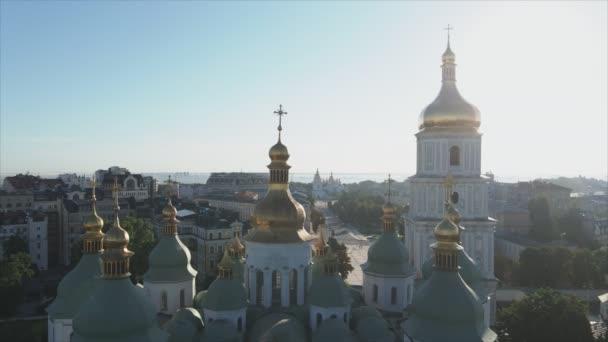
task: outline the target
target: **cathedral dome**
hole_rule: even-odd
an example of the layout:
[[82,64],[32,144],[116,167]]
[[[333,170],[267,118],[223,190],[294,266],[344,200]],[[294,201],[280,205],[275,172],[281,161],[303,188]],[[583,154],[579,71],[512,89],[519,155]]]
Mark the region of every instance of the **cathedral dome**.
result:
[[323,275],[318,275],[314,278],[309,291],[309,303],[315,306],[327,308],[332,307],[345,307],[351,303],[352,299],[349,292],[340,276],[336,274],[331,275],[329,274],[321,274]]
[[144,275],[145,282],[174,282],[192,279],[197,273],[192,267],[190,263],[191,259],[191,254],[189,250],[181,241],[177,235],[162,236],[157,244],[150,253],[148,258],[149,262],[149,266],[148,270]]
[[360,341],[388,342],[395,342],[395,337],[393,333],[389,330],[388,324],[384,318],[380,317],[369,316],[360,320],[357,325],[356,332],[358,337]]
[[331,319],[324,320],[312,338],[312,342],[335,342],[340,341],[349,342],[353,342],[357,341],[357,340],[352,331],[348,328],[344,322],[338,319],[334,318],[329,318]]
[[437,241],[440,242],[449,242],[458,243],[460,239],[460,230],[458,226],[448,218],[448,214],[446,211],[445,217],[438,223],[433,232]]
[[216,311],[223,311],[243,309],[247,307],[247,299],[246,292],[242,284],[237,279],[221,278],[217,277],[209,287],[205,296],[201,304],[200,310],[204,309]]
[[279,140],[276,144],[271,147],[269,151],[269,156],[272,161],[278,160],[279,161],[286,161],[288,160],[290,155],[289,155],[287,147]]
[[85,219],[83,223],[83,227],[86,232],[101,232],[102,228],[103,228],[104,222],[102,218],[98,216],[96,212],[95,213],[90,215]]
[[248,337],[248,342],[266,342],[279,341],[302,342],[307,341],[307,334],[304,326],[296,317],[285,313],[271,313],[262,317],[255,322]]
[[468,128],[477,129],[481,122],[480,113],[477,107],[466,101],[461,95],[456,87],[455,70],[455,56],[448,43],[448,46],[442,57],[443,61],[442,70],[443,75],[442,78],[443,82],[439,94],[432,103],[422,110],[419,119],[419,129],[422,130],[428,128]]
[[163,218],[173,218],[177,216],[177,211],[170,201],[169,202],[164,208],[163,207],[162,214]]
[[204,325],[201,316],[197,310],[190,308],[183,308],[178,310],[168,323],[163,327],[170,335],[168,342],[197,341],[198,340],[198,336]]
[[237,327],[229,321],[225,320],[213,320],[206,325],[203,331],[203,335],[200,341],[221,342],[238,342],[242,341],[242,337],[240,335],[237,331]]
[[403,275],[412,273],[413,271],[409,263],[409,258],[407,249],[403,243],[397,238],[396,234],[381,234],[377,240],[371,245],[368,251],[368,258],[366,263],[362,265],[364,271],[377,274],[394,275]]

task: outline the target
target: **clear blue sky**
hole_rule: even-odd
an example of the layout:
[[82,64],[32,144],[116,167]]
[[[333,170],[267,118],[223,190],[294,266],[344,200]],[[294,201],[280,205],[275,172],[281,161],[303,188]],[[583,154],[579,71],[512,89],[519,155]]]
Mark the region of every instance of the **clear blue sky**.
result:
[[607,117],[607,2],[424,2],[155,2],[2,1],[0,23],[0,173],[31,172],[38,173],[89,172],[112,165],[126,166],[135,171],[264,171],[268,149],[276,140],[276,118],[272,113],[281,102],[289,113],[284,122],[284,140],[292,155],[293,171],[377,172],[409,173],[415,169],[415,135],[419,111],[436,97],[440,84],[440,57],[446,45],[445,25],[453,25],[452,46],[457,58],[459,87],[463,96],[481,109],[484,136],[482,170],[511,175],[607,175]]

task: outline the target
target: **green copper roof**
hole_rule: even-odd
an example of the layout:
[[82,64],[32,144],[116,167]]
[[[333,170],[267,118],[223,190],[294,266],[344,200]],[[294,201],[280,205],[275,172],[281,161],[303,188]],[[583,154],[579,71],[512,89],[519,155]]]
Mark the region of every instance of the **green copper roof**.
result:
[[353,333],[346,325],[343,321],[335,318],[330,318],[322,322],[320,326],[315,333],[312,339],[312,342],[355,342],[358,340]]
[[168,342],[198,342],[199,338],[199,334],[202,330],[203,326],[203,322],[199,313],[196,309],[188,308],[184,308],[177,311],[169,322],[166,322],[165,329],[170,335]]
[[361,266],[364,272],[372,273],[381,275],[404,276],[412,274],[416,271],[410,266],[408,252],[404,244],[398,238],[395,232],[391,233],[382,233],[379,237],[370,247],[368,251],[368,259],[366,263]]
[[449,272],[437,271],[432,273],[431,277],[415,292],[412,304],[408,308],[408,320],[404,323],[404,328],[408,336],[418,341],[431,342],[441,342],[445,341],[456,342],[484,342],[495,341],[496,335],[490,330],[484,328],[483,311],[478,297],[457,272]]
[[[361,319],[357,325],[356,332],[360,342],[394,342],[395,338],[394,334],[388,329],[388,324],[383,318],[371,316]],[[449,340],[445,340],[444,342],[451,341]]]
[[183,244],[177,235],[171,235],[169,236],[162,236],[158,243],[149,255],[149,269],[144,275],[144,280],[150,282],[176,282],[188,280],[194,278],[197,273],[190,265],[191,255],[189,249]]
[[208,323],[204,330],[202,338],[199,340],[202,342],[241,342],[242,340],[240,335],[237,331],[237,327],[230,322],[225,320],[215,320]]
[[248,335],[248,342],[273,342],[277,341],[302,342],[307,342],[307,337],[306,330],[300,321],[299,321],[293,316],[283,313],[272,313],[262,317],[256,322]]
[[101,260],[98,254],[83,254],[75,268],[64,277],[59,284],[57,291],[57,296],[53,302],[48,306],[47,311],[51,319],[72,319],[80,307],[89,297],[93,292],[101,274]]
[[242,284],[237,279],[220,278],[216,278],[209,287],[202,303],[201,309],[205,309],[217,311],[234,310],[244,308],[247,306],[246,292]]
[[193,307],[200,311],[198,312],[201,313],[202,313],[202,304],[207,294],[207,289],[196,294],[194,298],[193,299]]
[[351,328],[356,328],[359,322],[360,321],[367,317],[382,317],[381,313],[374,307],[365,305],[352,309],[350,322]]
[[[478,296],[481,303],[485,303],[488,299],[488,292],[484,285],[480,269],[477,263],[471,258],[468,255],[463,249],[458,252],[458,263],[460,268],[459,273],[467,285],[472,288],[476,295]],[[426,282],[433,272],[433,257],[424,263],[422,269],[423,277]]]
[[340,276],[336,275],[319,274],[315,277],[309,290],[308,300],[311,305],[322,307],[342,307],[350,305],[352,303],[352,299],[348,290]]
[[100,280],[96,290],[82,306],[75,316],[73,322],[74,331],[71,342],[147,342],[166,341],[169,335],[159,328],[154,307],[145,296],[143,289],[137,287],[132,284],[129,278],[107,280]]

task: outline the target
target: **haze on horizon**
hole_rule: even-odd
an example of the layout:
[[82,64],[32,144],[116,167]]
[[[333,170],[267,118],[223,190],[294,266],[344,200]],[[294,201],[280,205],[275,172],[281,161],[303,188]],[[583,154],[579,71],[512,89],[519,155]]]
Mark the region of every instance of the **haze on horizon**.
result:
[[283,120],[283,140],[290,150],[293,172],[321,172],[414,173],[416,160],[415,135],[420,111],[435,98],[441,84],[440,59],[446,45],[445,25],[452,24],[452,48],[456,55],[458,87],[465,98],[480,109],[482,117],[482,170],[504,175],[581,175],[605,178],[608,173],[608,35],[607,2],[381,2],[289,3],[267,2],[0,2],[0,174],[87,172],[117,164],[138,172],[189,171],[266,171],[268,148],[276,142],[277,117],[271,113],[282,103],[289,113]]

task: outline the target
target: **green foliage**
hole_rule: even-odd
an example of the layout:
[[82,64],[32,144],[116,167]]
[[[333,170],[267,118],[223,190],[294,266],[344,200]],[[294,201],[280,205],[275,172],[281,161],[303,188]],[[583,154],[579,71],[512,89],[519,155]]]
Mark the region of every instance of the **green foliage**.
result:
[[4,257],[8,258],[9,257],[14,254],[21,253],[28,253],[28,246],[26,240],[19,236],[14,235],[4,242]]
[[590,342],[594,341],[586,314],[586,306],[579,300],[574,297],[563,295],[554,290],[545,288],[537,291],[521,299],[498,311],[498,321],[500,325],[500,342],[534,342],[541,341],[564,342]]
[[345,192],[341,194],[339,198],[331,207],[334,211],[343,222],[355,225],[364,233],[377,232],[380,228],[380,218],[382,214],[382,205],[385,203],[383,197],[378,195],[372,195],[368,193],[358,192]]
[[21,252],[10,256],[10,257],[0,262],[0,304],[0,316],[8,316],[14,314],[18,305],[23,301],[23,282],[31,278],[34,274],[32,267],[31,258],[28,254]]
[[501,255],[496,255],[494,259],[494,264],[495,274],[498,279],[500,279],[501,283],[505,285],[510,285],[513,283],[515,274],[518,272],[518,268],[519,264],[515,262],[508,258]]
[[569,210],[562,216],[557,219],[557,225],[559,232],[563,233],[567,240],[580,246],[589,247],[593,247],[594,243],[585,233],[583,227],[583,217],[581,212],[577,209],[574,208]]
[[20,320],[15,321],[9,321],[0,323],[0,335],[4,341],[19,342],[44,342],[48,341],[47,326],[47,320],[30,320],[26,321]]
[[347,253],[347,249],[345,245],[338,243],[336,239],[332,237],[328,239],[328,244],[332,252],[337,256],[338,260],[338,271],[343,279],[345,279],[349,276],[347,275],[354,270],[353,266],[351,264],[351,260]]
[[[519,263],[511,266],[514,272],[513,285],[537,287],[582,287],[587,286],[602,287],[604,275],[608,270],[608,253],[605,249],[592,252],[587,249],[578,249],[573,252],[566,248],[560,247],[551,248],[545,247],[541,248],[528,248],[521,253]],[[504,267],[500,262],[496,261],[496,273],[500,280]]]
[[543,197],[538,197],[540,198],[531,199],[528,204],[531,225],[530,230],[530,236],[537,240],[545,242],[554,240],[559,238],[559,234],[554,227],[552,222],[548,203],[547,199]]

